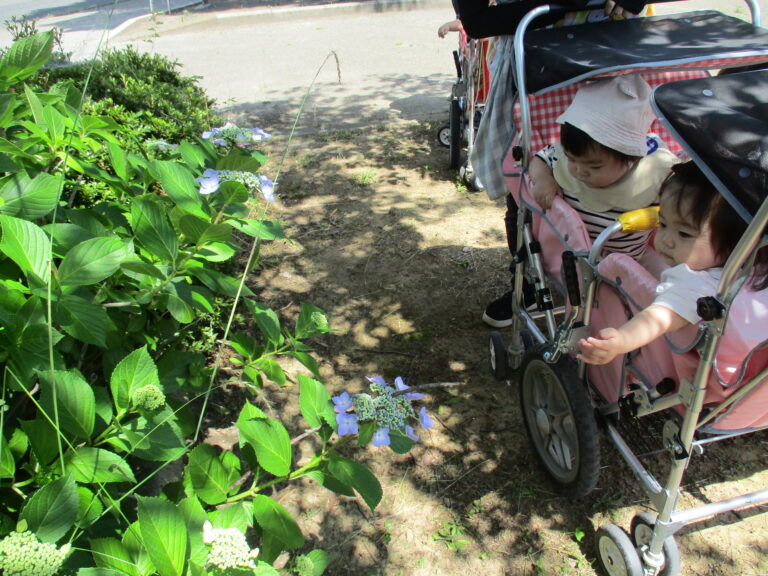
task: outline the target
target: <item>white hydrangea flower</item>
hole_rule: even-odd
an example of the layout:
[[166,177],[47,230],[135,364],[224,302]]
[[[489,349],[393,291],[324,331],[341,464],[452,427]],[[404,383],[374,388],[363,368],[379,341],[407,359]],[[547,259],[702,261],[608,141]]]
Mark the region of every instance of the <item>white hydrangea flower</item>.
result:
[[32,531],[17,532],[13,531],[0,541],[0,572],[5,576],[54,576],[58,571],[69,553],[70,545],[66,544],[59,549],[55,544],[41,542]]
[[238,568],[255,569],[257,566],[256,562],[259,552],[258,548],[250,549],[244,534],[235,528],[213,528],[210,522],[206,522],[203,526],[203,542],[211,546],[208,558],[207,566],[226,571]]

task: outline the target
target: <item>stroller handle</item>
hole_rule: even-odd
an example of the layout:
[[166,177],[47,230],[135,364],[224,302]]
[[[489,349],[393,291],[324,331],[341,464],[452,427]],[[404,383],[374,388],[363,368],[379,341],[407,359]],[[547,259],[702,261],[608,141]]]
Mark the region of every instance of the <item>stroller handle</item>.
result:
[[659,206],[652,206],[645,208],[639,209],[623,213],[617,219],[621,226],[621,231],[625,233],[633,233],[651,230],[659,226]]

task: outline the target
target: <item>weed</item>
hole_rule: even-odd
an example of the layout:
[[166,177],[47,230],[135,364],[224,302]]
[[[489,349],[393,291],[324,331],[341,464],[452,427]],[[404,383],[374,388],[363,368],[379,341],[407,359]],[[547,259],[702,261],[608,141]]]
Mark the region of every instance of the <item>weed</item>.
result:
[[463,538],[466,528],[461,519],[457,518],[443,523],[443,527],[432,535],[433,541],[440,541],[444,543],[449,550],[459,552],[463,550],[466,546],[470,544],[470,540]]
[[375,170],[369,169],[353,176],[353,180],[356,185],[363,187],[369,187],[373,185],[377,180],[377,175]]

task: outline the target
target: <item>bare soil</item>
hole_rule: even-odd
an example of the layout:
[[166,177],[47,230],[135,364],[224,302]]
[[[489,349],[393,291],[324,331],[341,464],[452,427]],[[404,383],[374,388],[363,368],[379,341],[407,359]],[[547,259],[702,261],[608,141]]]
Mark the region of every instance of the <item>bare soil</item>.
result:
[[[385,489],[383,502],[371,513],[361,499],[337,496],[306,480],[284,489],[276,495],[297,517],[308,540],[308,548],[323,548],[334,557],[326,575],[422,576],[596,574],[594,533],[598,526],[612,521],[628,530],[632,515],[651,508],[633,475],[606,440],[601,441],[603,469],[597,491],[579,500],[560,493],[539,465],[522,425],[515,377],[507,383],[494,380],[489,370],[488,329],[480,319],[485,304],[506,290],[508,278],[502,204],[490,202],[484,193],[469,193],[447,167],[447,150],[437,145],[434,125],[414,122],[350,132],[334,132],[268,143],[270,176],[279,175],[279,202],[272,207],[272,216],[281,219],[291,239],[264,246],[264,267],[253,279],[253,288],[288,323],[295,319],[300,301],[310,302],[325,310],[336,332],[313,342],[326,384],[333,393],[362,391],[366,375],[402,376],[409,385],[433,382],[460,382],[462,386],[430,392],[425,402],[436,423],[408,455],[399,456],[384,448],[358,449],[350,453],[373,469]],[[768,574],[768,516],[729,514],[682,530],[676,537],[683,559],[682,574],[706,576]],[[688,470],[682,500],[687,505],[700,505],[768,485],[765,433],[711,446]],[[298,434],[305,426],[292,410],[297,389],[267,390],[258,401],[273,408]],[[306,447],[295,458],[308,458]]]

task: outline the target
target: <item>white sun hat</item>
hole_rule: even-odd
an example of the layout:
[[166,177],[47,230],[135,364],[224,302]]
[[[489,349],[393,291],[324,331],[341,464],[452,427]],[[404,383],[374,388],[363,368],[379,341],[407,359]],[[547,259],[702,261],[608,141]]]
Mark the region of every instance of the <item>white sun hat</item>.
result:
[[647,82],[636,73],[605,80],[599,80],[586,85],[579,89],[570,106],[556,119],[559,124],[567,123],[581,130],[593,139],[604,146],[631,156],[645,156],[647,152],[646,136],[655,117],[650,106],[649,98],[651,89]]

